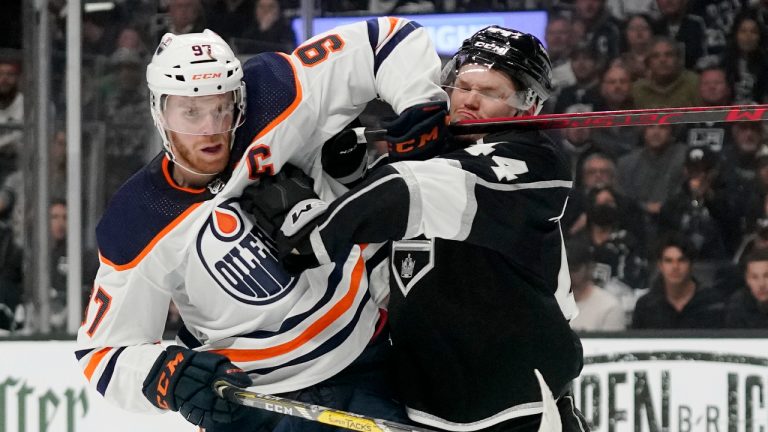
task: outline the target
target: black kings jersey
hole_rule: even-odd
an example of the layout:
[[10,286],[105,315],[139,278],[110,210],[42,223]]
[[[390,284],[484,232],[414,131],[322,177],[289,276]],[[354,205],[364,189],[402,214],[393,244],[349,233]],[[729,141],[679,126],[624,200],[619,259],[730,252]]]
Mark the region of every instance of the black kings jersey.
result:
[[361,185],[332,204],[314,235],[319,236],[329,255],[349,243],[394,239],[389,270],[391,334],[396,353],[396,368],[400,387],[412,420],[446,430],[469,431],[485,428],[518,417],[542,412],[540,390],[533,371],[538,368],[557,397],[578,374],[582,366],[581,343],[567,323],[576,313],[559,222],[571,187],[570,170],[564,155],[538,132],[492,135],[477,144],[433,160],[400,162],[379,169]]

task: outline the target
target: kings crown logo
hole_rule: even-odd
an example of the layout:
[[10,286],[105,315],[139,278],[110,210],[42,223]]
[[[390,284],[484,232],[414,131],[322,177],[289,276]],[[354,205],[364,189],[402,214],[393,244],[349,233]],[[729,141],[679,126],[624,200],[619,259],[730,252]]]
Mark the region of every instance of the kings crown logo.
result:
[[415,265],[415,260],[412,258],[410,252],[402,262],[401,272],[400,276],[403,278],[412,278]]

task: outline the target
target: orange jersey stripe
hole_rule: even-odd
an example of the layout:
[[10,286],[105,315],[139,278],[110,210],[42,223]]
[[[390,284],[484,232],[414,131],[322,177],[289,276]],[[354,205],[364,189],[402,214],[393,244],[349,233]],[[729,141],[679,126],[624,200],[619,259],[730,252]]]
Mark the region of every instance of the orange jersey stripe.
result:
[[86,367],[84,370],[84,373],[88,381],[90,381],[96,369],[101,361],[105,356],[112,348],[111,347],[107,347],[100,350],[93,354]]
[[[329,326],[353,306],[354,299],[359,290],[361,280],[365,271],[364,261],[362,255],[358,259],[353,269],[350,286],[348,291],[335,305],[316,321],[313,323],[296,338],[285,343],[268,348],[260,349],[229,349],[213,350],[212,352],[227,356],[231,361],[242,362],[262,360],[285,354],[300,347],[314,338]],[[365,249],[365,244],[360,246]]]
[[162,170],[165,178],[169,185],[174,188],[186,192],[196,194],[203,193],[205,190],[205,188],[195,189],[182,187],[176,184],[170,174],[169,165],[170,162],[167,156],[163,158],[162,165]]
[[144,258],[159,241],[190,214],[202,204],[202,202],[193,204],[180,215],[177,217],[153,238],[147,246],[143,249],[139,255],[128,263],[119,265],[112,262],[101,254],[99,254],[100,259],[104,264],[108,265],[118,271],[121,271],[133,268]]
[[395,17],[388,17],[389,24],[389,28],[386,38],[385,36],[385,41],[391,35],[397,25],[399,21],[399,19]]
[[289,56],[283,53],[277,53],[284,57],[288,62],[292,69],[294,77],[296,96],[292,103],[279,115],[274,119],[253,138],[251,142],[252,144],[259,139],[268,133],[289,116],[297,107],[302,99],[302,88],[294,65]]

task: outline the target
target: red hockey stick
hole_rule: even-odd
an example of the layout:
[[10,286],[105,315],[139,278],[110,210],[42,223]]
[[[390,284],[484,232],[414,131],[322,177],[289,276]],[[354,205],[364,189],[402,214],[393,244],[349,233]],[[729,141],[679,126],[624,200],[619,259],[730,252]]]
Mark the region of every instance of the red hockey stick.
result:
[[[451,125],[450,130],[455,135],[498,132],[508,130],[529,130],[583,128],[597,128],[631,126],[641,126],[661,124],[678,124],[707,122],[712,123],[746,121],[759,121],[768,120],[768,105],[735,105],[731,106],[693,107],[627,110],[544,115],[473,120],[466,120]],[[365,135],[369,142],[383,139],[386,131],[382,129],[366,130]]]

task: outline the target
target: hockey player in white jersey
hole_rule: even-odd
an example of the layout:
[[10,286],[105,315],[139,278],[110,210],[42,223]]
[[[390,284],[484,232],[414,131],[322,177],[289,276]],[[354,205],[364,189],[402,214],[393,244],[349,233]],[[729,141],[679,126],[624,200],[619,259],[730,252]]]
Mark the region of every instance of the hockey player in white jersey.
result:
[[[282,226],[277,242],[286,268],[295,271],[329,262],[330,258],[355,243],[393,240],[389,268],[389,312],[397,383],[412,421],[449,431],[533,432],[551,427],[571,432],[586,432],[587,424],[575,408],[568,384],[579,374],[583,363],[581,343],[567,322],[576,312],[559,223],[572,182],[567,157],[538,131],[510,132],[459,138],[442,150],[442,156],[422,161],[404,160],[377,169],[371,176],[330,205],[313,199],[297,204]],[[551,65],[545,49],[535,36],[491,25],[467,39],[446,68],[445,85],[450,95],[450,113],[455,120],[507,117],[537,113],[551,91]],[[428,112],[415,110],[386,125],[390,147],[410,147],[419,154],[426,149],[414,147],[413,127],[431,116]],[[549,394],[538,382],[547,382],[558,399],[556,406],[541,396]],[[260,189],[252,187],[243,192],[258,202]],[[560,422],[551,418],[559,410]]]
[[[357,116],[368,101],[379,95],[401,113],[448,98],[439,85],[440,62],[424,29],[415,22],[396,18],[380,18],[341,27],[311,39],[290,55],[267,53],[255,56],[242,65],[224,41],[213,32],[179,35],[165,34],[146,70],[153,118],[163,141],[164,151],[127,181],[112,199],[96,229],[101,262],[84,322],[78,334],[77,358],[91,387],[114,403],[128,410],[143,412],[179,411],[187,420],[210,431],[311,430],[318,424],[303,424],[301,419],[237,407],[217,397],[210,386],[216,378],[263,393],[285,394],[305,401],[400,421],[399,408],[385,391],[388,380],[380,368],[389,345],[374,335],[381,322],[377,296],[369,291],[368,275],[387,255],[379,246],[351,246],[335,257],[334,263],[292,277],[278,265],[273,240],[243,212],[239,200],[243,188],[266,174],[278,173],[290,163],[314,178],[314,194],[330,200],[345,189],[322,175],[319,146]],[[175,303],[185,324],[172,347],[159,345],[170,301]]]

